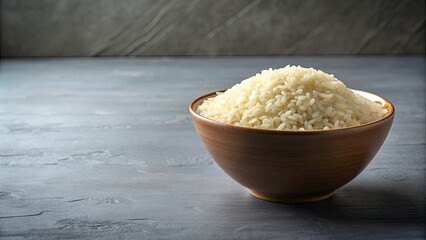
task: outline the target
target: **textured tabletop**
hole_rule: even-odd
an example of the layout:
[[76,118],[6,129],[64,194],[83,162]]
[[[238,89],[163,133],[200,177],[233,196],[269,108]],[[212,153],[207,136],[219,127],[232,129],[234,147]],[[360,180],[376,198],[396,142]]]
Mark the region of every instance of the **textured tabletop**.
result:
[[[302,239],[375,239],[404,238],[425,239],[425,57],[414,57],[293,57],[207,58],[65,59],[2,59],[0,69],[0,239],[75,239]],[[204,148],[192,125],[187,108],[192,99],[207,92],[227,88],[262,69],[282,67],[288,64],[297,64],[314,67],[334,74],[351,88],[364,90],[379,94],[391,100],[396,106],[395,121],[386,142],[368,167],[354,180],[337,191],[332,198],[315,203],[305,204],[275,204],[256,199],[224,173],[212,160]]]

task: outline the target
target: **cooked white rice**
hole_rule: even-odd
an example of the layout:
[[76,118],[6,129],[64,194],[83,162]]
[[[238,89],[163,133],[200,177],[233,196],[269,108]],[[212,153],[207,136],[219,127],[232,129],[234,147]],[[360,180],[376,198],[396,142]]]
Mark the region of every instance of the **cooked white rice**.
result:
[[374,102],[356,94],[333,76],[312,68],[305,68],[298,66],[286,66],[285,68],[264,70],[252,77],[245,80],[222,93],[205,100],[197,109],[198,113],[208,118],[224,123],[240,126],[269,129],[290,130],[327,130],[354,126],[373,121],[383,117],[387,114],[387,110],[382,106]]

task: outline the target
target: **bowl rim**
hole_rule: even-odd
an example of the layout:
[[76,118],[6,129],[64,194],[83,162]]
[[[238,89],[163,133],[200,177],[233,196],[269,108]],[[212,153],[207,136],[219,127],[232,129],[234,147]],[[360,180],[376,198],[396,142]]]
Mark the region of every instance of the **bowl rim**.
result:
[[201,95],[192,101],[189,105],[189,110],[191,115],[203,121],[220,127],[231,128],[237,129],[242,131],[262,133],[277,134],[294,134],[298,135],[309,134],[321,134],[331,132],[342,132],[349,131],[353,129],[360,128],[376,124],[390,118],[394,116],[395,108],[393,104],[387,99],[379,95],[361,90],[349,89],[355,92],[361,92],[373,95],[381,99],[385,102],[385,105],[388,109],[388,113],[383,117],[373,121],[358,125],[349,127],[335,129],[321,130],[306,130],[302,131],[294,130],[287,130],[269,129],[240,126],[220,122],[203,116],[198,113],[193,108],[200,100],[205,99],[213,95],[217,95],[217,92],[224,92],[227,90],[220,90]]

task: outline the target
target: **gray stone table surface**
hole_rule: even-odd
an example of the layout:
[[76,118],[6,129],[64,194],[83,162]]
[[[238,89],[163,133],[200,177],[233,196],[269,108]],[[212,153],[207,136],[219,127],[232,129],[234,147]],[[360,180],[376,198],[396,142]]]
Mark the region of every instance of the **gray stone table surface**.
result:
[[[381,57],[331,57],[154,58],[48,59],[1,59],[0,75],[0,239],[251,239],[425,239],[425,56]],[[367,168],[354,180],[337,191],[332,198],[315,203],[303,204],[276,204],[256,199],[224,173],[212,160],[204,148],[191,122],[187,107],[192,99],[207,92],[227,88],[265,68],[277,68],[289,64],[297,64],[314,67],[334,74],[352,88],[373,92],[389,98],[396,105],[396,117],[391,131],[383,147]]]

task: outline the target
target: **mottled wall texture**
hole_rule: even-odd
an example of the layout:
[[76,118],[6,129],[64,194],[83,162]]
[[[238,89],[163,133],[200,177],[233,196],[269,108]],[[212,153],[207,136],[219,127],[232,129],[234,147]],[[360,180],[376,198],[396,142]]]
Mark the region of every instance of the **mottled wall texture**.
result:
[[172,55],[271,55],[294,54],[425,54],[425,0],[239,0],[92,0],[39,0],[35,1],[21,0],[1,0],[1,56],[113,56]]

